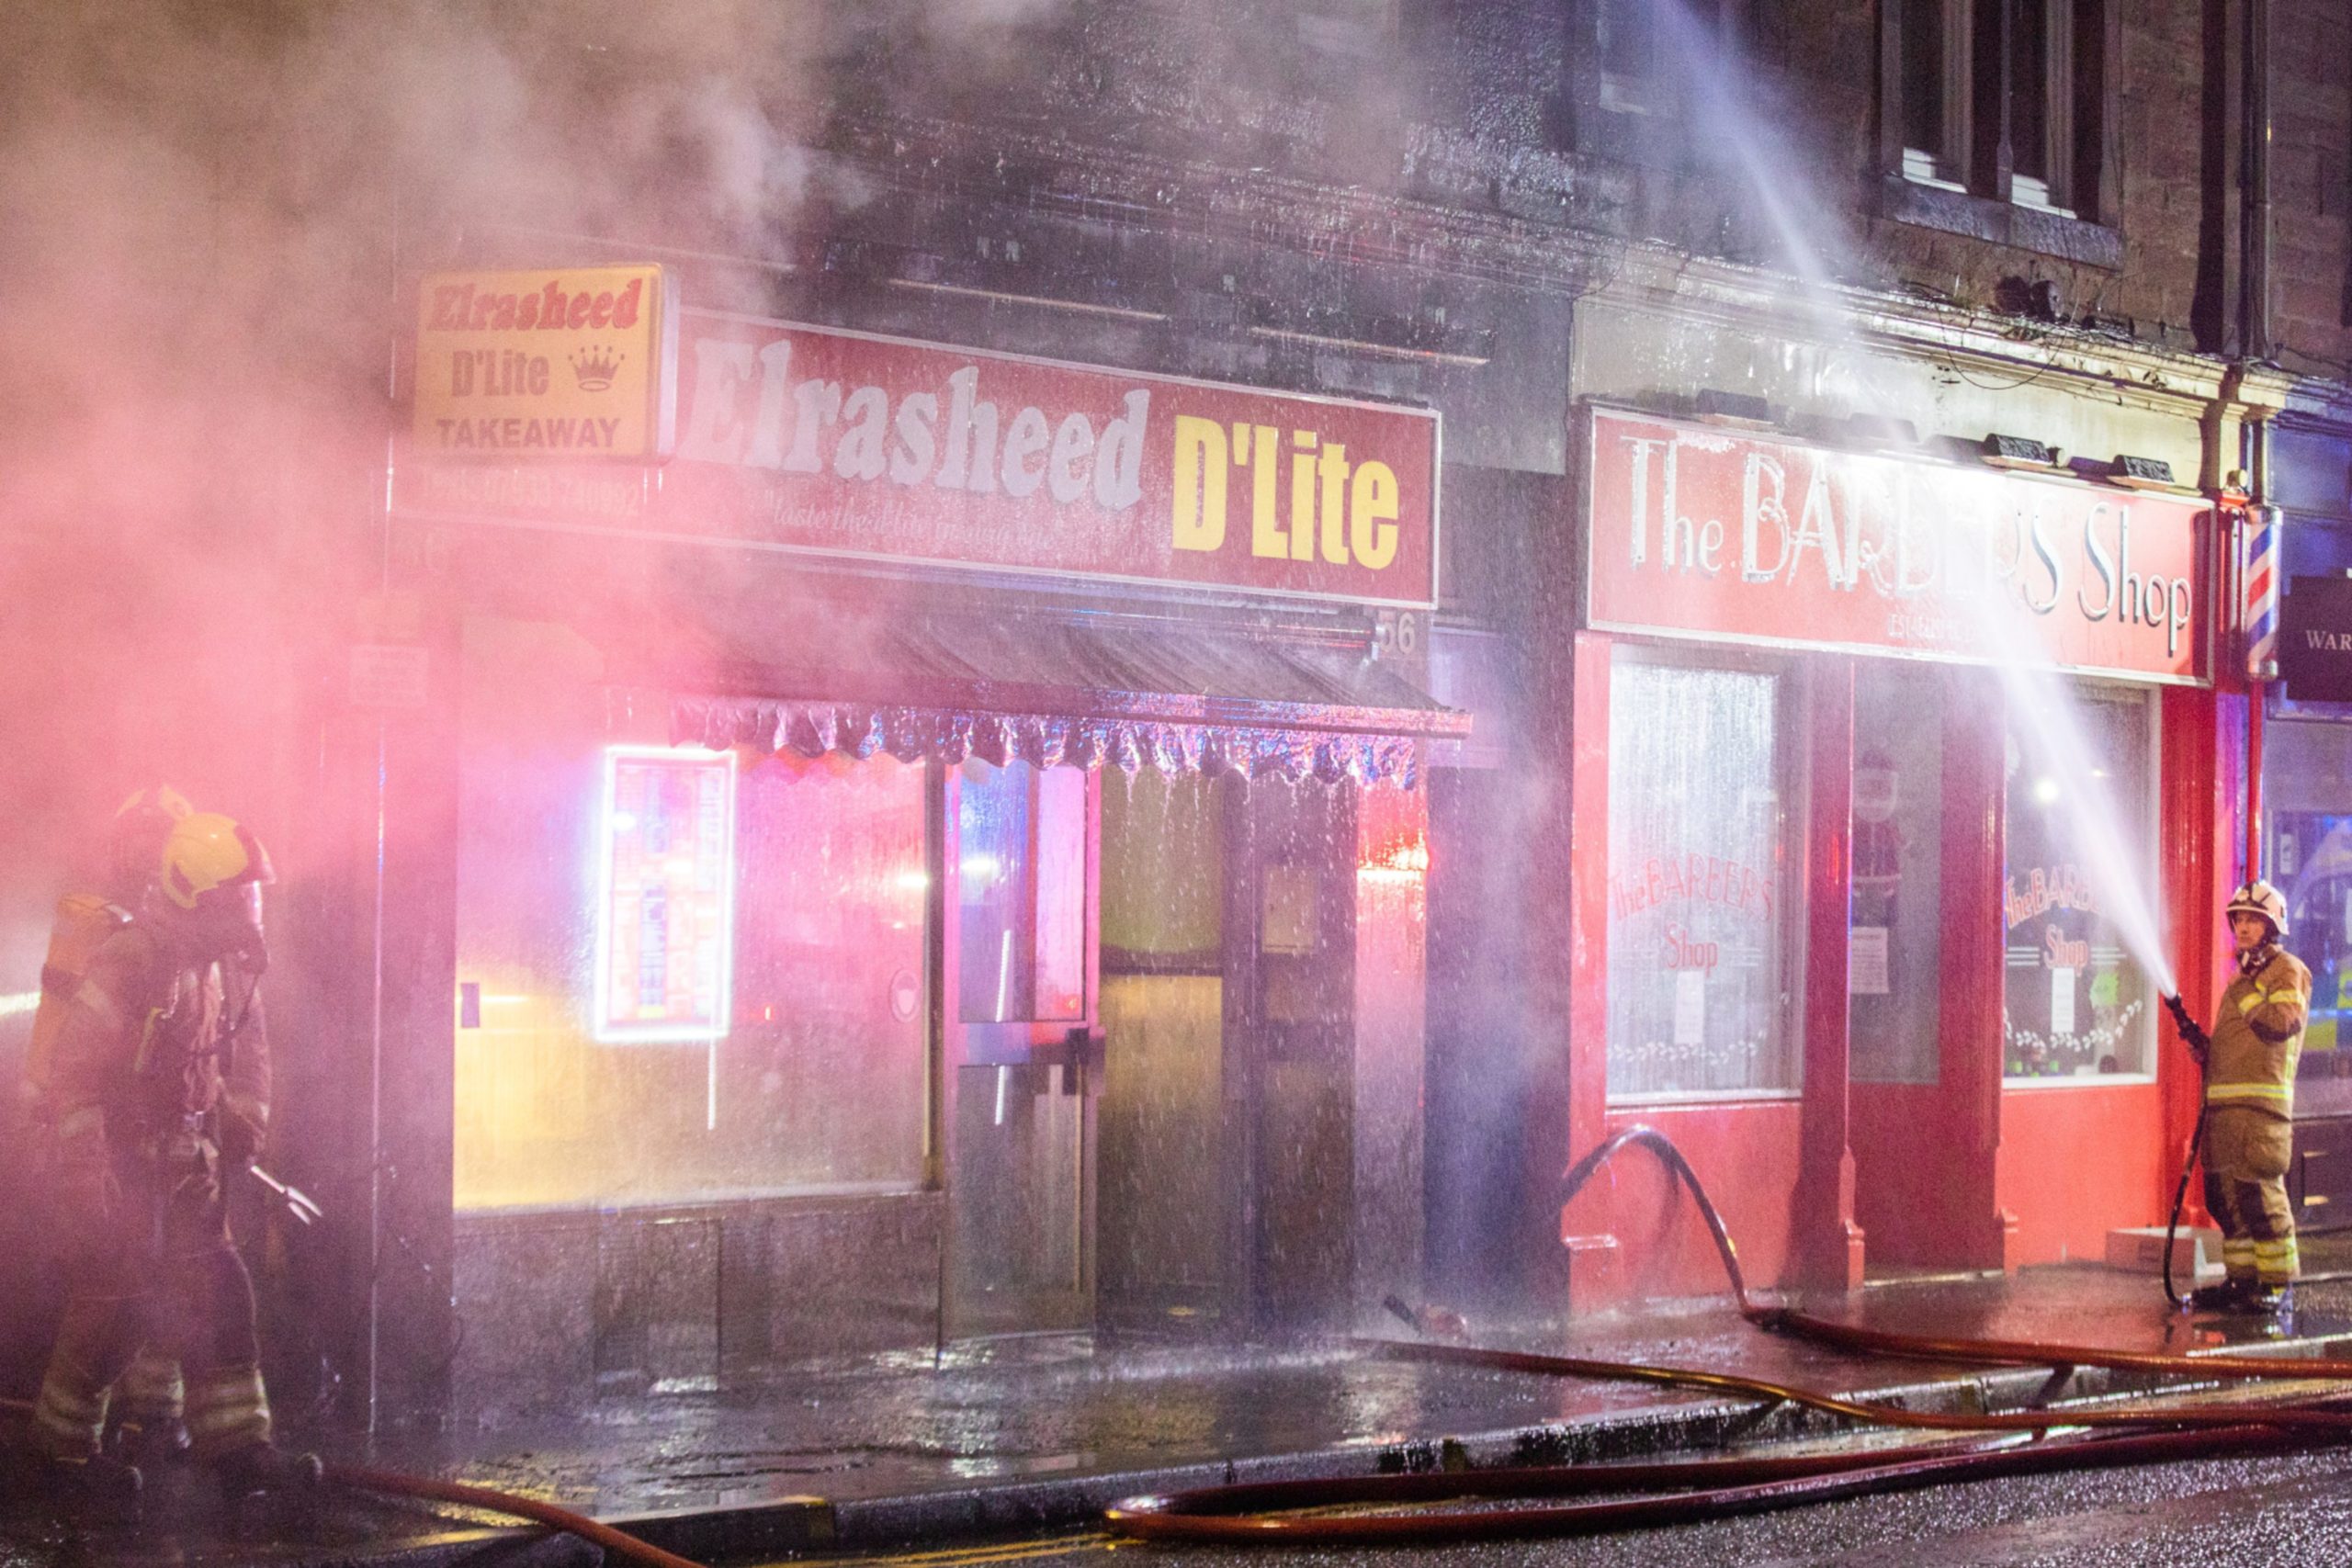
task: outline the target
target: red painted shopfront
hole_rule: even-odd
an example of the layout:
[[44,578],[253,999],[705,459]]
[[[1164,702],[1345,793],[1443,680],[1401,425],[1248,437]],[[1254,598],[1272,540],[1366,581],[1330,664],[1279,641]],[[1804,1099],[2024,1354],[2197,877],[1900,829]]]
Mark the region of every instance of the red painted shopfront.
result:
[[[2233,874],[2229,732],[2243,726],[2243,699],[2212,691],[2215,513],[2200,498],[1929,457],[1835,450],[1765,434],[1598,408],[1589,413],[1585,604],[1568,663],[1570,1145],[1578,1155],[1623,1127],[1646,1122],[1679,1146],[1724,1214],[1752,1282],[1855,1286],[1878,1269],[1989,1269],[2102,1255],[2110,1228],[2160,1222],[2195,1097],[2193,1071],[2156,1020],[2174,974],[2193,1008],[2210,1007],[2219,953],[2206,919]],[[1695,1214],[1651,1161],[1623,1159],[1562,1214],[1578,1304],[1719,1290],[1721,1271]]]

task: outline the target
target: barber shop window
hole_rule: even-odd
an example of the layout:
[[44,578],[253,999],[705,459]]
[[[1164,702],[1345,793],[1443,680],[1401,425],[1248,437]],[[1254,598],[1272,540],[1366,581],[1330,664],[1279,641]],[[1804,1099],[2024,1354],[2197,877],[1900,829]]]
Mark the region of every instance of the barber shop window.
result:
[[1621,643],[1613,653],[1609,709],[1608,1089],[1612,1101],[1791,1093],[1801,1087],[1788,942],[1799,924],[1789,866],[1792,810],[1785,677],[1773,668],[1716,668]]
[[2011,1084],[2093,1083],[2151,1073],[2158,992],[2143,957],[2160,929],[2153,902],[2158,872],[2154,820],[2156,773],[2154,703],[2144,690],[2052,680],[2011,696],[2006,749],[2006,866],[2002,891],[2006,951],[2003,1032],[2005,1074]]

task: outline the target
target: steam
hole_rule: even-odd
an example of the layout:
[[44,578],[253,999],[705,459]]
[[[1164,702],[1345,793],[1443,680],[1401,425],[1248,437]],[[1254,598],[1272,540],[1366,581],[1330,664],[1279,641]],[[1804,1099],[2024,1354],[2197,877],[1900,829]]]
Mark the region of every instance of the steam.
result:
[[10,827],[0,856],[0,973],[32,973],[54,893],[90,863],[115,803],[157,776],[278,838],[297,816],[286,745],[339,692],[355,600],[373,586],[393,343],[413,307],[397,293],[402,273],[503,253],[533,259],[640,248],[763,256],[794,241],[817,201],[849,209],[865,194],[811,152],[838,97],[835,64],[912,40],[982,85],[989,60],[1016,61],[1019,30],[1051,22],[1066,0],[821,7],[725,0],[650,6],[621,0],[503,6],[356,0],[174,0],[133,6],[64,0],[0,10],[0,701],[14,743],[0,752],[0,803]]

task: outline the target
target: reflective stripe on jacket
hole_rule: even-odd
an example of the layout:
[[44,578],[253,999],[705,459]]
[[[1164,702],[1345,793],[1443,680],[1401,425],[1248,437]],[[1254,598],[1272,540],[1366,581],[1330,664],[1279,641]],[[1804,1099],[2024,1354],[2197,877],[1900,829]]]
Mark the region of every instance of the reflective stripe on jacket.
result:
[[2242,1106],[2284,1119],[2291,1119],[2294,1084],[2308,1010],[2312,978],[2305,965],[2282,949],[2273,947],[2259,967],[2234,979],[2222,996],[2209,1053],[2206,1100],[2212,1106]]

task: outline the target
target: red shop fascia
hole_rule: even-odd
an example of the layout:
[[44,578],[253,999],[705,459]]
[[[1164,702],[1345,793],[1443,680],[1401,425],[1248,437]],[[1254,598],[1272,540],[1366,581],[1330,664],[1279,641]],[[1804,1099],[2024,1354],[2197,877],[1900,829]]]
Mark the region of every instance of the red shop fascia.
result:
[[[1658,1128],[1684,1153],[1726,1218],[1751,1282],[1858,1287],[1867,1266],[1984,1269],[2104,1255],[2110,1229],[2161,1223],[2197,1097],[2194,1070],[2158,1015],[2170,975],[2200,1013],[2220,991],[2212,910],[2233,877],[2245,698],[2214,688],[2218,513],[2206,497],[1907,454],[1838,450],[1762,433],[1596,406],[1585,411],[1583,610],[1568,659],[1569,897],[1564,937],[1571,1157],[1638,1123]],[[1579,1305],[1718,1291],[1722,1270],[1690,1201],[1638,1153],[1563,1210],[1571,1294]]]

